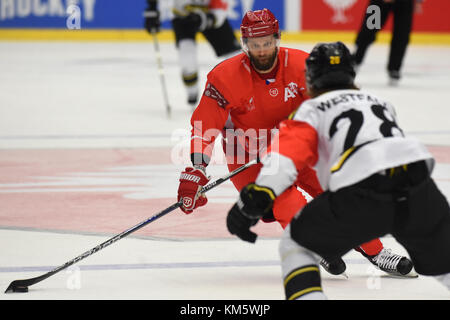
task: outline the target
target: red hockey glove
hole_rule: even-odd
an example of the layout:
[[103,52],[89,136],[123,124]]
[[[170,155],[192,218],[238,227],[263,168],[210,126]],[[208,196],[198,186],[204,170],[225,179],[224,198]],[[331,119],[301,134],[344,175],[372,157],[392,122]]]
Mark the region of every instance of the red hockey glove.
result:
[[195,208],[205,205],[207,203],[207,199],[205,195],[200,193],[201,188],[206,185],[210,179],[206,175],[204,167],[200,166],[188,167],[182,172],[179,180],[180,182],[178,190],[178,201],[183,198],[183,204],[180,208],[183,212],[187,214],[192,213]]

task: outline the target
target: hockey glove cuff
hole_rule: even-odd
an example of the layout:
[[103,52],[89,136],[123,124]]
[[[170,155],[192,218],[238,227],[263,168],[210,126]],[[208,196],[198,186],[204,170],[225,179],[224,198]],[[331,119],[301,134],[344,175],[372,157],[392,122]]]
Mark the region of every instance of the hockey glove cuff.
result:
[[204,12],[203,10],[196,8],[191,11],[186,18],[186,20],[191,22],[192,23],[197,27],[199,31],[203,31],[207,29],[213,28],[216,20],[214,14],[213,14],[209,12]]

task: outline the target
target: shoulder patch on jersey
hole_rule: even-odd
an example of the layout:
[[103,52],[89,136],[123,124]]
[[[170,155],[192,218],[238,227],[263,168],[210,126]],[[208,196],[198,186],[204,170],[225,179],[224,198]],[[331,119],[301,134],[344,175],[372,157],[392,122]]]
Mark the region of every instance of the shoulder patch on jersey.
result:
[[220,108],[225,108],[229,103],[219,91],[215,86],[210,83],[208,83],[205,90],[204,91],[204,95],[213,99],[216,100]]

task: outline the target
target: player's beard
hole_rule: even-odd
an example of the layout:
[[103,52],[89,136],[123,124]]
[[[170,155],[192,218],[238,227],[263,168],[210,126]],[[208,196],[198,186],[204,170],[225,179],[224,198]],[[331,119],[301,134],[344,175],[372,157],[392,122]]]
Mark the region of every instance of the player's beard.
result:
[[277,56],[278,50],[275,48],[272,54],[261,57],[253,55],[251,52],[247,52],[249,53],[249,57],[251,62],[256,69],[260,71],[264,71],[268,70],[273,66]]

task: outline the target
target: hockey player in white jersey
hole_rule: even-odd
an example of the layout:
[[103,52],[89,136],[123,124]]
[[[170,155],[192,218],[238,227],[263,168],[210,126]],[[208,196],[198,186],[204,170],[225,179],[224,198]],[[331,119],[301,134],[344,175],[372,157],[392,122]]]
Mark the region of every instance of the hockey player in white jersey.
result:
[[[196,105],[199,96],[198,77],[197,45],[196,38],[197,33],[201,32],[212,47],[217,57],[224,59],[241,52],[241,47],[227,18],[228,0],[173,0],[172,10],[174,17],[171,24],[175,34],[176,45],[179,57],[179,64],[181,68],[182,80],[186,89],[188,98],[187,100],[189,104]],[[158,8],[158,0],[147,0],[148,6],[144,13],[145,21],[145,27],[150,33],[159,31],[160,25],[160,16]]]
[[[306,77],[309,94],[313,99],[304,102],[292,118],[281,123],[279,137],[275,140],[262,160],[263,166],[255,182],[248,185],[241,191],[239,200],[228,213],[227,219],[248,226],[253,226],[265,212],[271,209],[273,200],[296,181],[298,172],[306,166],[314,167],[325,192],[311,201],[298,213],[285,230],[279,246],[286,299],[324,299],[318,263],[323,257],[327,260],[339,259],[350,250],[371,239],[390,234],[407,250],[419,274],[437,276],[450,290],[450,209],[447,201],[430,176],[434,165],[434,158],[418,140],[406,136],[397,123],[395,112],[391,104],[374,95],[357,89],[354,85],[355,74],[349,51],[342,42],[316,45],[306,61]],[[386,253],[383,263],[389,264],[390,254]]]

